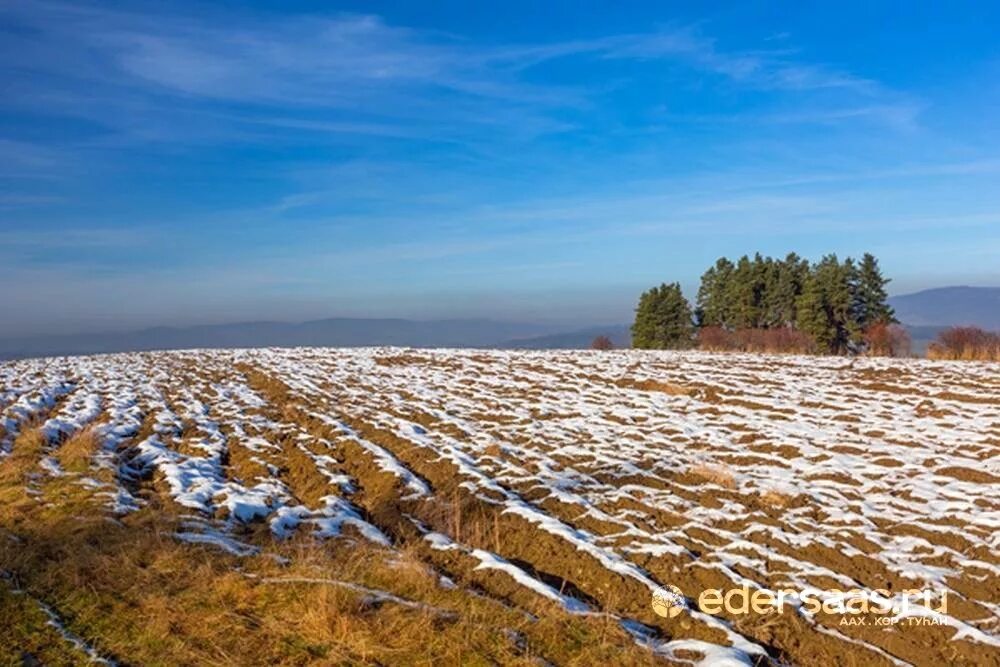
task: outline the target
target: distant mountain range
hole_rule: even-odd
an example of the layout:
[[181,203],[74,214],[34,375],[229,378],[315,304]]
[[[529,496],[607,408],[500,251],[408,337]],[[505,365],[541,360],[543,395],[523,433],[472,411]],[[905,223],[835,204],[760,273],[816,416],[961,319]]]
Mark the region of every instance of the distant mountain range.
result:
[[615,348],[629,348],[631,343],[630,329],[629,325],[612,325],[587,328],[582,330],[511,340],[504,343],[499,347],[513,349],[588,349],[595,338],[602,335],[607,336],[612,342]]
[[300,323],[285,323],[269,321],[186,327],[158,327],[123,333],[102,333],[71,335],[49,335],[0,339],[0,359],[172,349],[319,346],[342,347],[378,346],[501,348],[521,349],[555,349],[586,348],[597,335],[608,335],[617,348],[629,345],[628,326],[620,325],[588,328],[569,332],[559,326],[478,319],[458,319],[422,321],[398,319],[332,318]]
[[913,352],[922,356],[941,330],[951,326],[976,326],[989,330],[1000,330],[1000,287],[983,287],[953,286],[926,290],[914,293],[890,297],[889,302],[895,310],[897,319],[904,324],[911,338]]
[[934,327],[964,325],[972,325],[991,330],[1000,330],[1000,287],[979,287],[957,286],[931,289],[909,294],[892,297],[888,301],[895,310],[897,318],[907,325],[918,327]]
[[453,347],[501,347],[508,341],[555,333],[560,327],[527,323],[502,322],[483,319],[459,319],[424,321],[392,319],[332,318],[301,323],[253,322],[176,328],[172,327],[159,327],[124,333],[110,333],[40,336],[0,339],[0,359],[129,351],[142,351],[168,349],[318,346],[354,347],[367,346]]
[[[354,347],[363,346],[456,347],[524,349],[586,349],[597,335],[607,335],[618,348],[629,346],[629,327],[625,324],[588,327],[570,331],[558,326],[476,319],[429,320],[342,318],[331,318],[300,323],[254,322],[175,328],[159,327],[130,332],[69,335],[51,335],[0,339],[0,359],[165,349],[314,346]],[[921,352],[942,327],[955,325],[973,325],[1000,331],[1000,287],[945,287],[889,298],[899,320],[908,326],[916,352]]]

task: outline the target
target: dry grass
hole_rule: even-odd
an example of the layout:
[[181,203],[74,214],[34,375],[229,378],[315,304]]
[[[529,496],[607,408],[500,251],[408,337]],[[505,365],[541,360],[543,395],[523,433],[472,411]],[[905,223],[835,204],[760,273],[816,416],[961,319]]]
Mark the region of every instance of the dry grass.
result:
[[635,380],[628,378],[624,378],[615,382],[619,387],[635,389],[642,391],[655,391],[667,394],[673,396],[688,396],[696,394],[696,388],[670,382],[659,381],[651,379]]
[[58,447],[54,455],[64,469],[71,472],[84,472],[88,470],[91,460],[100,447],[100,441],[96,427],[84,429],[70,437]]
[[928,346],[927,355],[928,359],[945,360],[982,361],[1000,361],[1000,333],[994,332],[988,332],[976,327],[952,327],[940,333],[935,341]]
[[736,483],[733,474],[727,469],[721,466],[704,464],[691,467],[688,472],[693,475],[707,482],[716,484],[725,488],[732,489],[736,489]]
[[431,500],[431,510],[422,514],[428,521],[432,528],[450,536],[457,541],[471,546],[496,552],[500,552],[503,535],[500,525],[499,515],[494,508],[456,490],[445,500]]
[[[172,534],[179,529],[178,511],[155,495],[146,497],[149,505],[114,524],[88,506],[88,492],[72,482],[73,476],[32,479],[51,503],[40,503],[25,496],[25,476],[46,450],[35,428],[18,437],[14,452],[0,467],[0,570],[11,574],[25,594],[14,595],[0,581],[0,664],[78,665],[84,657],[47,627],[35,599],[55,609],[67,627],[104,655],[131,664],[299,665],[310,664],[534,664],[537,657],[558,664],[653,664],[653,657],[607,620],[570,616],[543,600],[530,607],[537,619],[484,597],[441,587],[438,574],[411,548],[388,550],[349,538],[317,541],[303,531],[291,541],[277,542],[261,527],[240,536],[262,547],[261,555],[239,559],[209,547],[179,543]],[[471,543],[494,549],[500,537],[496,523],[458,496],[442,512],[442,520]],[[289,446],[289,478],[297,493],[314,500],[326,484],[306,473],[308,456]],[[63,456],[73,466],[85,460],[93,440],[84,432]],[[409,602],[384,601],[351,588],[350,584],[387,592]]]
[[698,347],[703,350],[719,352],[751,352],[775,354],[804,354],[816,352],[816,343],[806,334],[790,327],[780,327],[767,329],[759,328],[748,328],[729,330],[715,326],[701,328],[698,332]]
[[795,497],[772,489],[770,490],[766,490],[760,494],[761,501],[767,505],[780,509],[782,509],[790,505]]
[[[14,588],[11,582],[0,581],[0,665],[21,665],[40,664],[55,667],[68,667],[80,664],[80,655],[71,648],[48,623],[48,618],[37,604],[28,596]],[[38,662],[32,663],[31,657]]]
[[36,471],[38,462],[45,453],[46,441],[39,428],[37,421],[22,425],[20,432],[14,440],[13,447],[10,455],[3,460],[3,464],[0,468],[0,484],[8,484],[26,481],[26,477]]
[[[307,537],[276,545],[260,556],[240,560],[204,547],[182,544],[173,539],[161,512],[144,509],[117,528],[100,519],[55,518],[0,544],[0,567],[15,573],[28,595],[53,606],[71,629],[107,655],[146,665],[203,664],[272,664],[277,665],[367,663],[392,664],[532,664],[536,655],[558,663],[596,664],[613,660],[621,664],[650,664],[648,653],[633,646],[620,630],[611,634],[601,621],[570,617],[551,607],[538,622],[489,600],[442,588],[435,573],[408,552],[390,553],[349,539],[320,543]],[[13,600],[0,594],[6,627],[1,633],[47,664],[73,664],[57,660],[59,644],[40,630],[36,610],[26,597]],[[378,601],[340,582],[388,591],[414,604]],[[512,636],[523,636],[523,643],[510,641]],[[272,556],[288,559],[282,566]]]

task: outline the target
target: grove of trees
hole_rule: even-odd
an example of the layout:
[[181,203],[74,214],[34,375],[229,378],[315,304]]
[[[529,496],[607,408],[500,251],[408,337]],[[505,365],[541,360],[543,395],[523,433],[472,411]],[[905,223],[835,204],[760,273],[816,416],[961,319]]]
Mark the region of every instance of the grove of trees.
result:
[[641,294],[632,330],[633,346],[639,348],[685,348],[696,344],[717,349],[758,349],[835,354],[870,352],[896,354],[908,345],[888,303],[886,286],[890,281],[883,276],[875,257],[867,252],[858,263],[850,257],[842,261],[833,253],[812,264],[792,252],[783,259],[764,257],[758,253],[752,258],[745,255],[735,262],[722,257],[702,275],[695,308],[691,309],[677,283],[659,285]]

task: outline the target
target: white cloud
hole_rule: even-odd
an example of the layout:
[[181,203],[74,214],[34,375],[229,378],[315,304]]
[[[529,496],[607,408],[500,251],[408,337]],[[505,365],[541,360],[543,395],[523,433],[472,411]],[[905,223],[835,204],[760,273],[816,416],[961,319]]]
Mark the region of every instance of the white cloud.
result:
[[[563,131],[572,126],[552,115],[553,110],[586,108],[606,87],[597,80],[537,84],[523,74],[531,67],[566,57],[675,62],[695,71],[719,76],[739,86],[797,93],[835,91],[867,100],[866,104],[840,105],[849,111],[821,115],[789,111],[786,116],[799,122],[850,121],[856,117],[880,118],[897,125],[912,123],[920,108],[899,109],[896,94],[872,80],[819,63],[804,62],[786,50],[727,50],[691,27],[669,27],[647,33],[623,34],[537,44],[475,44],[455,37],[392,25],[377,16],[340,14],[305,16],[216,13],[195,17],[178,14],[143,14],[115,9],[26,0],[0,9],[0,14],[37,31],[10,39],[0,53],[11,66],[89,81],[82,108],[96,95],[129,98],[142,94],[281,107],[287,111],[314,109],[351,111],[354,115],[344,118],[294,118],[294,114],[252,113],[272,125],[308,130],[393,136],[421,135],[419,125],[431,121],[436,132],[492,123],[509,129],[529,125],[538,133]],[[155,115],[155,107],[146,107],[142,113]]]

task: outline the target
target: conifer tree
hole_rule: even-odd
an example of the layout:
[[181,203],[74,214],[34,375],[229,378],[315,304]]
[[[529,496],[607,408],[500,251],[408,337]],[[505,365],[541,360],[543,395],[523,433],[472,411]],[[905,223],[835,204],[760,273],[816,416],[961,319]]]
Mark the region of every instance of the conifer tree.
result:
[[631,328],[633,348],[642,349],[673,349],[689,347],[692,343],[693,331],[692,315],[690,307],[677,282],[652,288],[641,295],[636,311],[635,321]]
[[796,302],[803,290],[805,280],[810,270],[809,263],[799,257],[795,252],[788,254],[783,261],[774,261],[772,271],[773,277],[769,282],[766,298],[768,317],[768,326],[775,327],[794,327],[797,319]]
[[813,339],[818,349],[824,351],[830,350],[834,337],[830,323],[822,287],[814,272],[810,272],[805,279],[802,292],[795,303],[797,312],[796,325],[798,329]]
[[863,330],[876,323],[891,324],[897,323],[893,309],[888,304],[886,286],[891,280],[883,277],[877,259],[870,253],[865,253],[857,269],[857,281],[854,304],[854,318],[859,328]]
[[855,293],[856,269],[851,258],[841,263],[835,255],[827,255],[814,266],[804,285],[802,294],[797,301],[797,324],[799,329],[814,339],[820,350],[834,354],[846,353],[854,347],[860,338],[860,329],[852,316]]
[[730,325],[734,328],[756,328],[759,323],[761,309],[760,298],[762,293],[763,273],[762,261],[759,254],[752,261],[746,254],[738,260],[735,267],[728,296],[733,310]]
[[698,326],[718,326],[725,327],[729,325],[732,317],[732,309],[729,298],[732,291],[732,283],[734,266],[729,259],[722,257],[702,275],[698,293],[696,314]]

